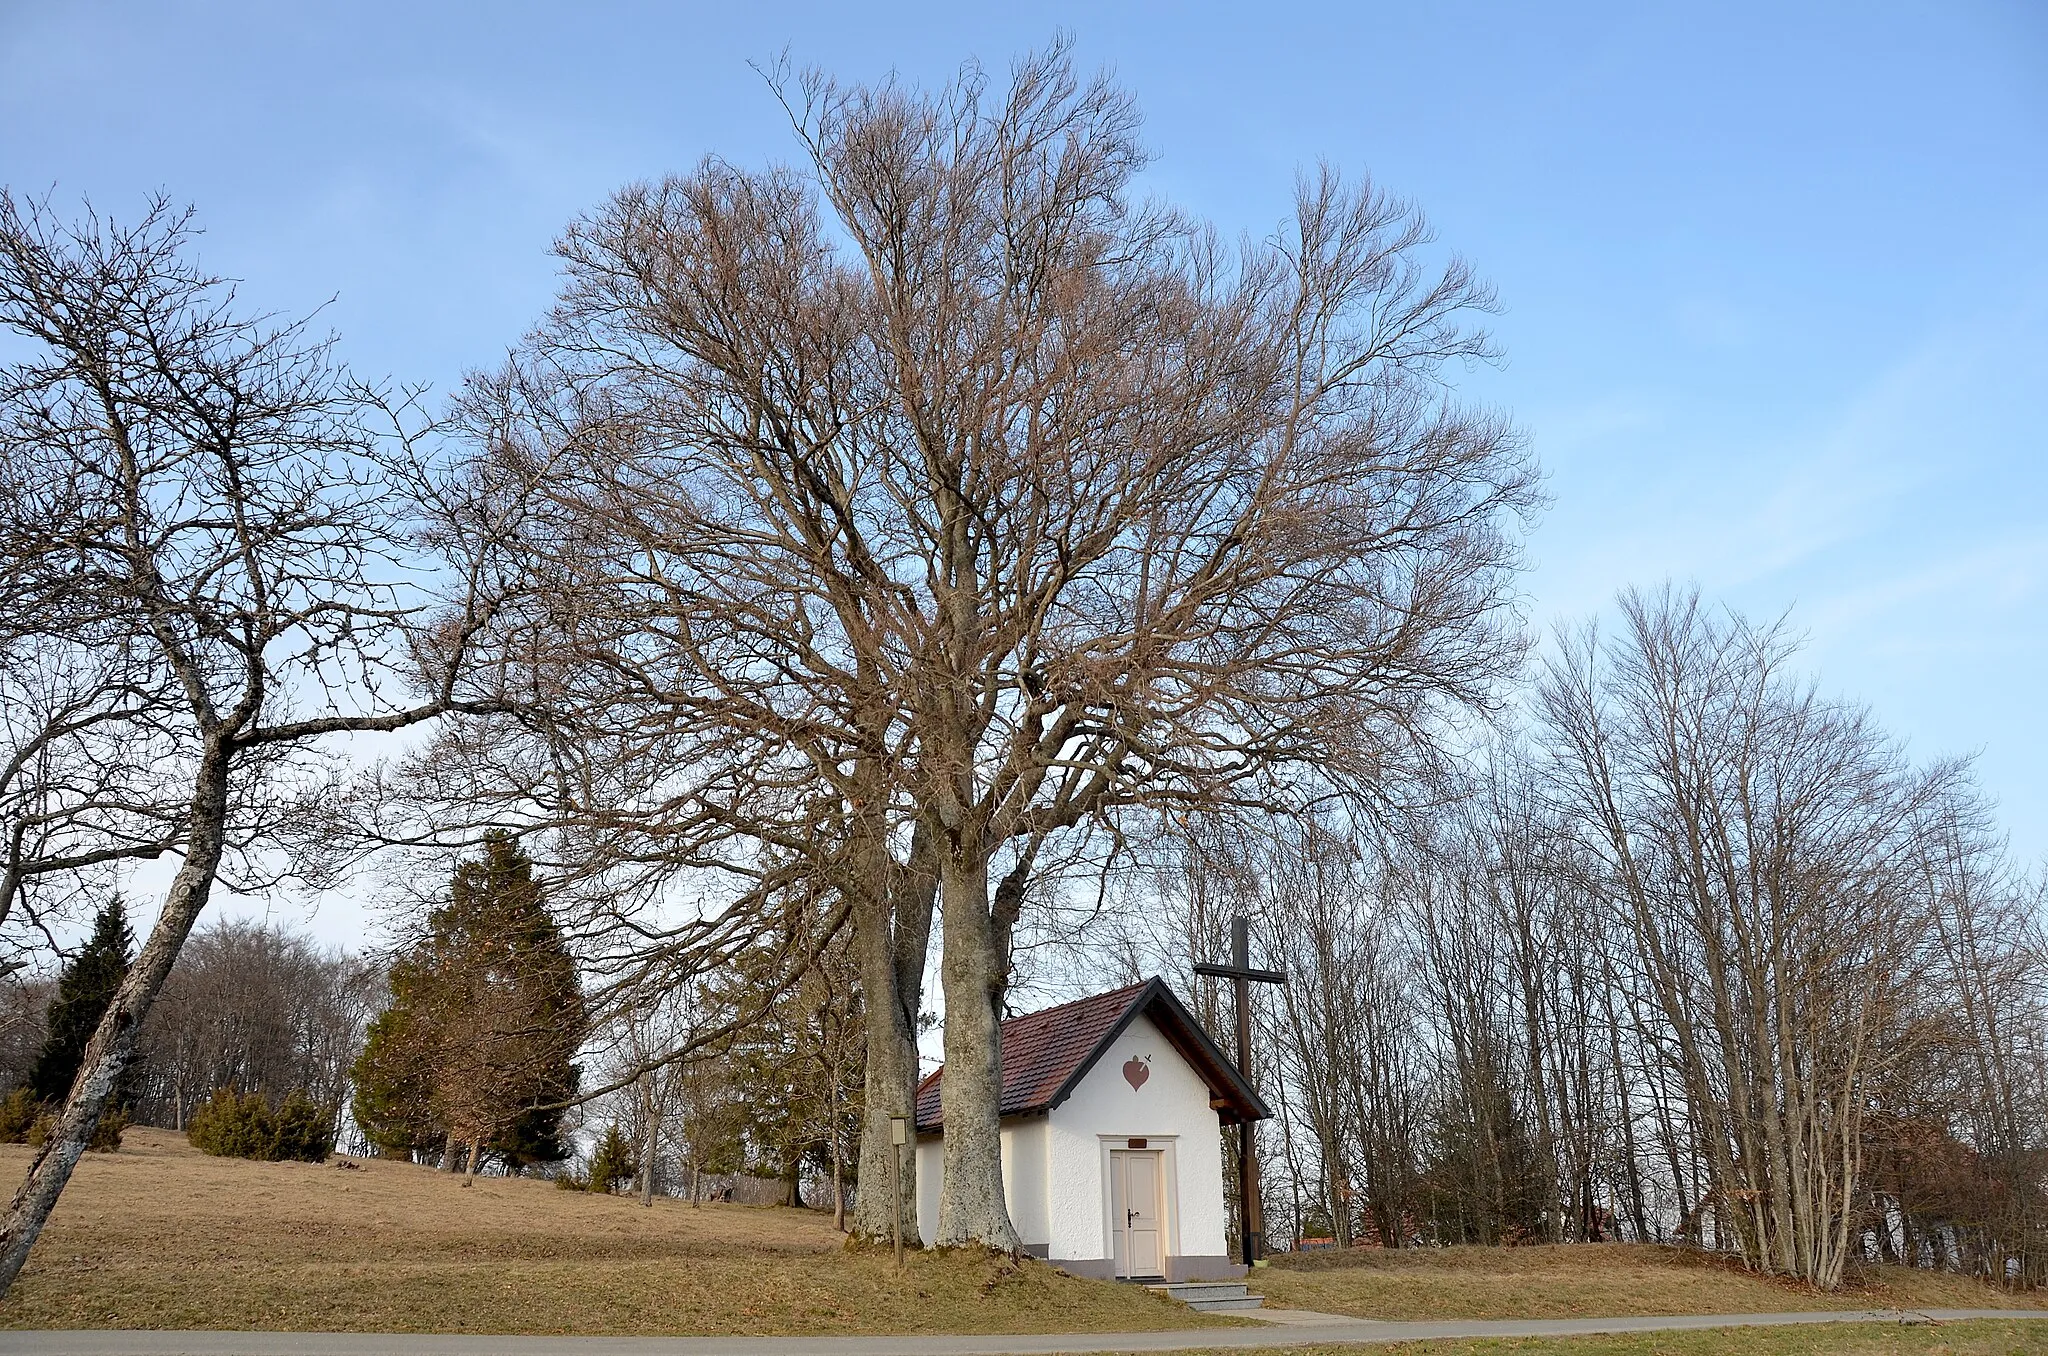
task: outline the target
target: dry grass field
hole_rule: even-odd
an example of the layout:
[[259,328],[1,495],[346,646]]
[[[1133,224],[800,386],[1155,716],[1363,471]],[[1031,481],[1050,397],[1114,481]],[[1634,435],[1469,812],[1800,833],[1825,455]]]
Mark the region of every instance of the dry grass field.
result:
[[1832,1294],[1800,1283],[1758,1277],[1724,1261],[1655,1245],[1606,1244],[1387,1251],[1372,1249],[1309,1253],[1279,1259],[1258,1270],[1252,1283],[1274,1305],[1381,1319],[1551,1318],[1889,1308],[2048,1308],[2048,1296],[2015,1296],[1974,1280],[1896,1267],[1870,1267]]
[[[844,1249],[828,1218],[805,1211],[638,1201],[557,1190],[549,1182],[485,1178],[466,1190],[456,1177],[409,1165],[372,1161],[360,1168],[208,1158],[168,1131],[133,1129],[117,1155],[87,1154],[11,1295],[0,1306],[0,1326],[607,1334],[817,1334],[1154,1330],[1204,1325],[1189,1310],[1138,1288],[1072,1278],[1040,1264],[1021,1268],[957,1256],[915,1256],[906,1277],[894,1276],[888,1253]],[[0,1170],[11,1184],[26,1167],[27,1149],[0,1145]]]
[[1438,1340],[1367,1347],[1334,1345],[1230,1353],[1234,1356],[1738,1356],[1941,1356],[2037,1356],[2048,1351],[2048,1321],[1986,1320],[1927,1326],[1852,1323],[1819,1327],[1755,1328],[1692,1332],[1482,1340]]
[[[457,1177],[377,1160],[356,1168],[209,1159],[168,1131],[132,1129],[120,1154],[87,1156],[12,1294],[0,1306],[0,1328],[61,1327],[608,1334],[808,1334],[1135,1331],[1222,1325],[1135,1287],[1080,1280],[1049,1268],[954,1255],[913,1256],[907,1276],[895,1276],[887,1253],[845,1249],[826,1218],[804,1211],[637,1201],[559,1191],[546,1182],[484,1178],[465,1190]],[[1992,1288],[1919,1273],[1878,1273],[1851,1293],[1826,1296],[1659,1249],[1616,1246],[1308,1255],[1259,1270],[1253,1283],[1276,1304],[1381,1318],[1542,1317],[1888,1306],[1995,1307],[2015,1302]],[[1920,1329],[1880,1332],[1854,1347],[1847,1329],[1695,1336],[1588,1340],[1596,1345],[1428,1344],[1412,1351],[1641,1352],[1752,1351],[1999,1352],[2048,1348],[2048,1329],[2012,1324],[2041,1341],[2036,1347],[2001,1346],[2003,1329],[1967,1329],[1975,1346],[1918,1346]],[[0,1145],[0,1174],[22,1172],[28,1150]]]

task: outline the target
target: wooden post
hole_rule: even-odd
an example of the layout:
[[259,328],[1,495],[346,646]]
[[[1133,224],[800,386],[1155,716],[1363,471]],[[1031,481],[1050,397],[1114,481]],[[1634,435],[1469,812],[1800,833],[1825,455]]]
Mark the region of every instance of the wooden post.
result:
[[908,1117],[891,1117],[891,1139],[892,1147],[891,1170],[892,1230],[895,1267],[899,1273],[903,1270],[904,1258],[901,1223],[903,1204],[901,1192],[901,1159],[908,1136]]

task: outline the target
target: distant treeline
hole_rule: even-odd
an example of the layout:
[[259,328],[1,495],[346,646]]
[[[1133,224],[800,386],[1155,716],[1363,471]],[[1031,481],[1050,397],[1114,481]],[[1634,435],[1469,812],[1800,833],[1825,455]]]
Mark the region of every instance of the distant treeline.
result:
[[[347,1106],[351,1067],[361,1047],[364,1027],[383,1001],[384,968],[375,961],[331,948],[272,924],[224,920],[193,935],[145,1024],[122,1087],[128,1111],[134,1122],[183,1130],[194,1111],[223,1087],[281,1097],[299,1090],[332,1115]],[[54,975],[15,980],[0,990],[0,1088],[24,1083],[45,1041]]]
[[[227,920],[200,929],[189,941],[148,1018],[118,1087],[118,1123],[100,1147],[118,1146],[118,1126],[135,1123],[189,1131],[200,1148],[243,1156],[319,1157],[336,1147],[470,1172],[540,1173],[652,1194],[801,1205],[811,1181],[829,1205],[851,1199],[864,1072],[859,1003],[844,944],[825,947],[799,982],[764,1000],[772,957],[749,953],[594,1030],[584,1010],[578,965],[549,915],[530,860],[512,840],[497,834],[455,861],[442,903],[427,910],[389,958],[326,947],[277,925]],[[133,939],[121,901],[102,904],[93,934],[53,972],[14,976],[0,987],[0,1098],[17,1096],[20,1125],[0,1132],[18,1138],[52,1114],[76,1076],[85,1043],[132,958]],[[662,1025],[748,1008],[761,1015],[689,1060],[642,1068]],[[599,1069],[600,1095],[586,1107],[582,1060]],[[273,1123],[298,1125],[285,1153]]]

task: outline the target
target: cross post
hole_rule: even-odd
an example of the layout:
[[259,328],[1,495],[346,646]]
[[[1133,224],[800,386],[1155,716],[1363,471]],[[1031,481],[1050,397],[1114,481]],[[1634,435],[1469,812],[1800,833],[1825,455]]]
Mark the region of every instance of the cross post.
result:
[[[1237,1032],[1237,1058],[1240,1074],[1248,1085],[1252,1083],[1250,982],[1285,985],[1288,981],[1284,971],[1256,970],[1250,966],[1249,919],[1240,914],[1232,918],[1232,961],[1227,965],[1196,963],[1192,967],[1195,974],[1230,979],[1234,983]],[[1240,1122],[1240,1191],[1243,1259],[1249,1269],[1263,1250],[1263,1222],[1253,1120],[1246,1119]]]

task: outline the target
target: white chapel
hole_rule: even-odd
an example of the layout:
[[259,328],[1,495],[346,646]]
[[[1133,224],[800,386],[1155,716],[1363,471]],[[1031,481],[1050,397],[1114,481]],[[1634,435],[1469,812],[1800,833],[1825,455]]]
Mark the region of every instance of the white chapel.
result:
[[[1157,979],[1011,1019],[1000,1026],[1002,1167],[1008,1212],[1028,1252],[1082,1276],[1173,1281],[1233,1280],[1246,1272],[1230,1255],[1220,1128],[1270,1116],[1270,1111],[1164,982]],[[941,1067],[920,1083],[916,1099],[918,1223],[922,1237],[935,1234],[942,1182]]]

